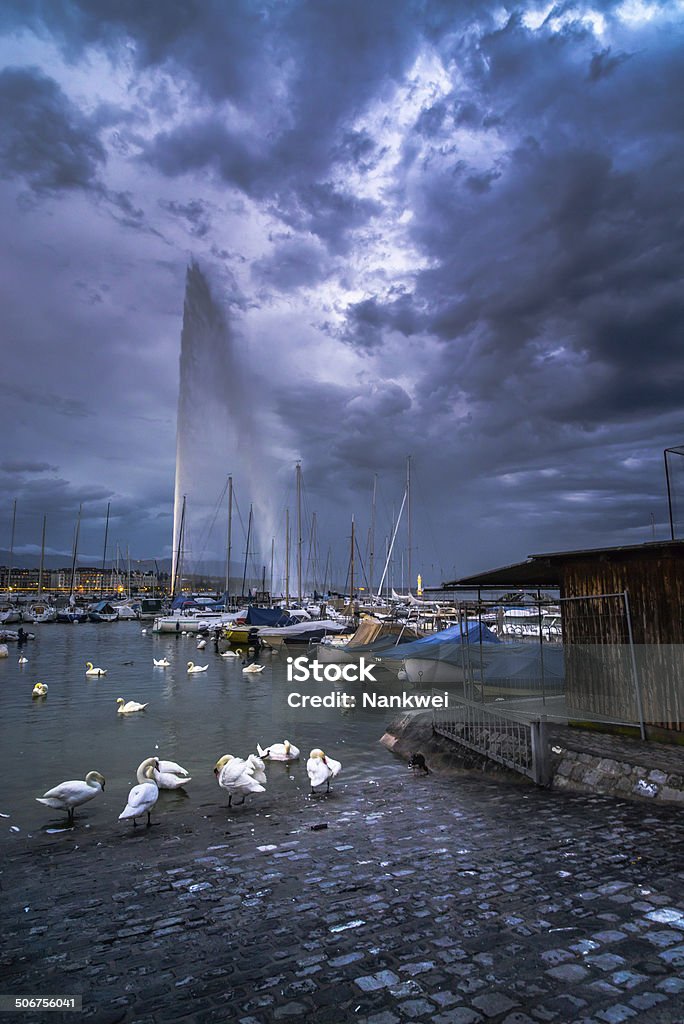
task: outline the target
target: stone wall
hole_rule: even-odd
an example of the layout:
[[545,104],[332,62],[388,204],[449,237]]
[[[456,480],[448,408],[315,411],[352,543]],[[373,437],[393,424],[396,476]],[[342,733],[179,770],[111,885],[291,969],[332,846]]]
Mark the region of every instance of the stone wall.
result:
[[633,798],[684,804],[684,775],[583,752],[565,748],[556,761],[552,788],[585,792],[591,791],[622,798]]

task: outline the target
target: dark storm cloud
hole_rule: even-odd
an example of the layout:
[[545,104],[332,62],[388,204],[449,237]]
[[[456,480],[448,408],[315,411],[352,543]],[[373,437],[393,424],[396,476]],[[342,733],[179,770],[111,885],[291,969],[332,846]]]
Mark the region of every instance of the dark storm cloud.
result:
[[33,473],[56,472],[58,468],[57,466],[42,462],[8,461],[3,461],[0,465],[0,471],[7,473]]
[[284,291],[292,290],[304,286],[311,286],[325,279],[330,271],[329,262],[321,246],[310,239],[288,238],[275,242],[272,251],[267,257],[253,262],[251,268],[252,276],[257,283],[278,288]]
[[385,331],[397,331],[406,337],[418,332],[425,319],[414,300],[405,293],[395,298],[383,303],[374,298],[368,299],[350,306],[347,311],[347,325],[341,336],[344,341],[360,351],[370,350],[383,344]]
[[159,206],[163,209],[187,222],[192,235],[199,238],[205,237],[210,228],[210,211],[207,203],[200,199],[194,199],[186,203],[159,199]]
[[15,68],[0,70],[0,167],[5,177],[22,176],[35,192],[55,192],[71,189],[91,189],[97,185],[97,174],[105,159],[105,152],[94,132],[90,121],[67,97],[58,84],[36,68]]

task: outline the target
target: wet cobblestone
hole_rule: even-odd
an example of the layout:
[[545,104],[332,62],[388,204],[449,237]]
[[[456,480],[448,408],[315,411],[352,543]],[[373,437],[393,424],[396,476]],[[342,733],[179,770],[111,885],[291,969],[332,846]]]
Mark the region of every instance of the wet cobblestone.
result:
[[[189,814],[183,827],[167,819],[134,835],[115,826],[2,840],[3,929],[0,939],[1,991],[13,994],[81,994],[88,1024],[139,1024],[175,1020],[191,1024],[257,1024],[305,1020],[318,1024],[406,1024],[429,1021],[438,1024],[623,1024],[679,1024],[684,1021],[684,825],[677,807],[644,807],[596,796],[559,794],[462,775],[394,781],[382,788],[340,788],[326,800],[306,801],[295,816],[255,803],[228,815],[224,807],[204,807],[196,823]],[[74,1020],[74,1015],[50,1013],[50,1022]],[[329,828],[312,832],[311,825],[324,821]],[[26,1012],[24,1022],[45,1019]]]

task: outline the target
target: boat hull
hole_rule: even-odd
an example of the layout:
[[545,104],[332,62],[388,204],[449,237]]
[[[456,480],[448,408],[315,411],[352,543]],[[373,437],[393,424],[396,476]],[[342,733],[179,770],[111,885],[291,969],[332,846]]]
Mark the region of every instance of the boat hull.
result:
[[[451,684],[464,682],[464,674],[463,667],[449,662],[419,658],[409,658],[399,665],[397,671],[403,670],[406,675],[406,681],[417,684],[447,686]],[[388,667],[383,659],[383,666]]]

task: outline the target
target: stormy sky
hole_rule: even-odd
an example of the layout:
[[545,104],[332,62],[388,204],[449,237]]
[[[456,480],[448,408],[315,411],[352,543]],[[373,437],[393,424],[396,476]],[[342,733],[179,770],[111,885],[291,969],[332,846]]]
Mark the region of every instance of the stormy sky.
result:
[[[638,542],[669,536],[662,451],[683,441],[683,324],[684,4],[677,2],[519,4],[426,0],[5,0],[0,18],[0,175],[2,334],[0,489],[0,548],[9,548],[13,501],[17,502],[15,556],[40,549],[41,517],[48,515],[47,549],[69,553],[79,503],[83,504],[82,553],[100,559],[107,502],[111,503],[110,556],[117,543],[137,560],[171,553],[180,348],[187,269],[197,264],[224,314],[230,357],[197,374],[193,437],[214,456],[196,503],[195,555],[219,555],[226,542],[221,492],[234,473],[241,521],[245,526],[255,478],[272,505],[268,527],[261,523],[257,562],[267,562],[266,534],[280,532],[286,507],[294,508],[294,465],[301,458],[307,531],[315,511],[319,557],[344,566],[353,513],[361,555],[367,556],[372,491],[377,473],[376,569],[402,499],[408,454],[412,465],[412,567],[428,584],[516,560],[531,552]],[[224,391],[227,413],[242,423],[227,442],[214,401]],[[684,474],[676,474],[676,500],[684,506]],[[406,547],[404,522],[396,545]]]

